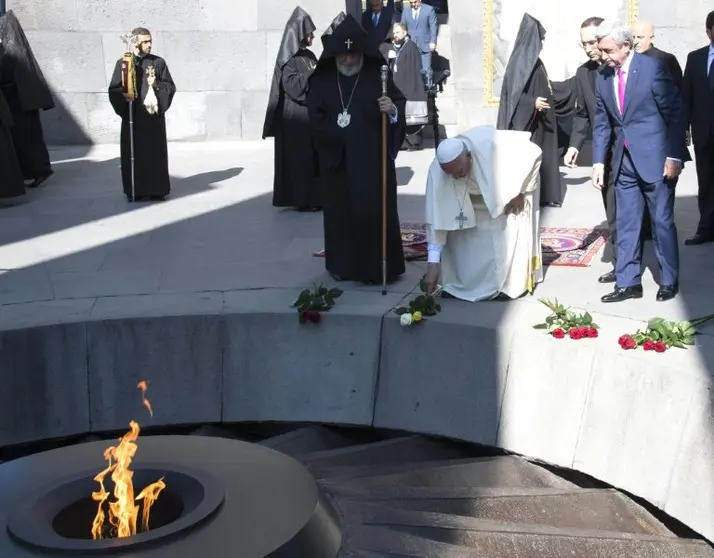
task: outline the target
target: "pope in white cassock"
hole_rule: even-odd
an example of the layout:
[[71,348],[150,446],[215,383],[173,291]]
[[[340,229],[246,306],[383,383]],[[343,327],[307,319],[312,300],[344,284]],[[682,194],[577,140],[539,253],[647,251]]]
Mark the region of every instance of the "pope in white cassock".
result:
[[503,298],[514,299],[534,290],[535,284],[542,281],[542,256],[539,231],[539,172],[541,161],[541,149],[530,141],[529,132],[495,130],[492,126],[480,126],[441,143],[429,170],[426,191],[426,216],[428,251],[428,266],[424,280],[426,293],[432,293],[439,283],[444,292],[462,300],[475,301]]

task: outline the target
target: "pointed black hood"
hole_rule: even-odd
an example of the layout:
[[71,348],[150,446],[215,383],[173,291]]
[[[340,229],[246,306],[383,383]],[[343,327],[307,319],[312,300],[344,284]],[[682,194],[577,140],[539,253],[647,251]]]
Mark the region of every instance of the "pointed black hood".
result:
[[520,27],[514,43],[514,47],[507,64],[502,85],[497,125],[497,129],[508,129],[515,113],[518,102],[536,66],[543,47],[546,31],[540,22],[529,14],[525,13],[522,19]]
[[24,111],[47,110],[54,108],[55,104],[50,90],[21,25],[14,12],[11,10],[0,16],[0,40],[4,47],[5,55],[2,59],[0,67],[0,79],[12,82],[17,88],[20,103]]
[[321,59],[332,58],[341,54],[358,53],[368,57],[377,58],[383,61],[383,57],[379,50],[366,32],[360,24],[352,15],[348,14],[341,23],[337,25],[332,33],[322,38],[324,49]]
[[293,12],[286,25],[276,59],[264,124],[262,139],[274,136],[274,129],[275,114],[280,101],[280,82],[283,68],[299,51],[305,38],[314,32],[316,28],[309,14],[298,5]]
[[329,41],[329,36],[333,34],[336,28],[343,22],[346,17],[345,12],[340,12],[333,20],[326,30],[324,32],[321,37],[321,41],[323,46],[323,53]]

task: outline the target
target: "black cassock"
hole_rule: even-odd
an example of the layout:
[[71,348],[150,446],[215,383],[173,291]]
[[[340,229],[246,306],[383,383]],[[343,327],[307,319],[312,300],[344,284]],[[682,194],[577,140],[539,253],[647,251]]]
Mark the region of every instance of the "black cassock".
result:
[[[382,280],[382,150],[387,147],[387,281],[391,282],[405,272],[405,267],[397,205],[397,184],[394,158],[403,139],[405,100],[389,76],[387,93],[398,109],[398,122],[388,125],[388,146],[382,146],[382,118],[377,101],[382,93],[380,70],[385,60],[376,48],[371,48],[365,33],[351,14],[328,37],[322,37],[327,44],[310,84],[308,106],[318,157],[319,180],[322,187],[326,260],[326,269],[337,278],[375,284]],[[349,43],[353,51],[365,53],[363,67],[358,75],[346,77],[337,72],[333,56],[344,51],[344,43]],[[344,106],[351,116],[349,125],[341,128],[336,121]],[[342,90],[343,102],[340,98],[338,79]]]
[[[171,105],[176,88],[165,61],[160,57],[149,54],[143,57],[135,57],[138,98],[133,102],[134,172],[134,198],[162,198],[170,194],[170,184],[165,114]],[[120,148],[123,191],[128,198],[132,198],[132,185],[129,110],[128,103],[123,96],[121,78],[122,60],[118,60],[108,88],[109,99],[115,112],[122,119]],[[143,102],[149,90],[147,79],[147,69],[154,66],[156,79],[154,86],[154,92],[158,102],[159,112],[154,115],[148,113]]]
[[52,172],[50,158],[44,139],[40,116],[40,110],[49,110],[55,107],[51,93],[22,28],[13,12],[9,11],[0,18],[0,40],[4,48],[4,56],[0,51],[0,86],[12,114],[14,125],[12,129],[13,143],[24,178],[33,180],[47,178]]
[[310,78],[317,64],[317,58],[310,50],[304,47],[303,40],[316,29],[310,17],[302,8],[296,7],[286,26],[276,61],[262,138],[274,137],[274,170],[273,205],[277,207],[316,208],[322,206],[316,176],[316,156],[310,134],[310,126],[307,107],[307,92]]
[[407,39],[401,46],[389,43],[382,43],[388,47],[380,46],[380,51],[384,53],[392,70],[394,82],[407,101],[405,112],[407,117],[406,138],[402,148],[416,148],[421,146],[423,128],[428,122],[428,118],[416,123],[412,120],[415,115],[428,115],[427,94],[424,80],[421,73],[422,66],[421,59],[421,54],[415,42]]
[[[542,159],[540,171],[540,204],[562,204],[565,196],[565,185],[561,179],[559,168],[558,137],[558,128],[556,114],[556,104],[545,67],[539,57],[546,31],[537,20],[528,14],[524,14],[505,73],[502,87],[497,124],[497,128],[503,130],[515,130],[531,132],[531,141],[542,149]],[[540,113],[535,107],[535,101],[539,96],[546,99],[551,108]]]
[[9,198],[23,195],[25,192],[23,176],[19,162],[16,153],[11,132],[13,121],[9,107],[1,90],[0,91],[0,198]]

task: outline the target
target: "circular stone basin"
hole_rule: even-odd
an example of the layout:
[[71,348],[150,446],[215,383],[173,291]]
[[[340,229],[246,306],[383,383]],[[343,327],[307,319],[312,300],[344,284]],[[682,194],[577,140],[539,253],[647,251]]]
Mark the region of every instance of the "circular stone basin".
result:
[[[92,478],[104,468],[103,452],[113,441],[92,442],[41,453],[0,465],[0,522],[5,522],[6,530],[0,533],[0,556],[18,558],[53,555],[99,555],[155,557],[171,556],[175,558],[209,556],[218,558],[239,555],[243,558],[264,558],[274,556],[309,556],[313,558],[334,558],[339,550],[341,536],[336,514],[320,494],[315,480],[303,466],[288,456],[261,446],[227,439],[192,436],[147,436],[138,440],[138,450],[132,466],[135,494],[149,484],[163,477],[166,485],[151,509],[150,530],[131,537],[92,541],[91,526],[98,507],[90,496],[99,486]],[[113,485],[109,479],[104,485],[110,493]]]

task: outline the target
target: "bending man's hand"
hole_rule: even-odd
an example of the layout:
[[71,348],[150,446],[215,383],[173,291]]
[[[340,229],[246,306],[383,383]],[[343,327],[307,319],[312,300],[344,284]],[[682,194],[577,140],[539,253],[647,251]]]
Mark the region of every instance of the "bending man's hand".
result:
[[508,214],[517,215],[523,212],[525,205],[525,198],[524,194],[519,194],[510,201],[506,205],[504,209],[504,213],[508,215]]
[[428,263],[426,273],[422,279],[424,292],[428,295],[431,295],[435,290],[438,284],[440,276],[440,263]]
[[667,158],[665,162],[663,173],[663,177],[669,180],[673,180],[677,178],[681,172],[681,163],[678,161],[668,158]]
[[598,189],[602,189],[604,186],[604,165],[600,163],[593,165],[592,170],[592,176],[591,178],[593,186]]

